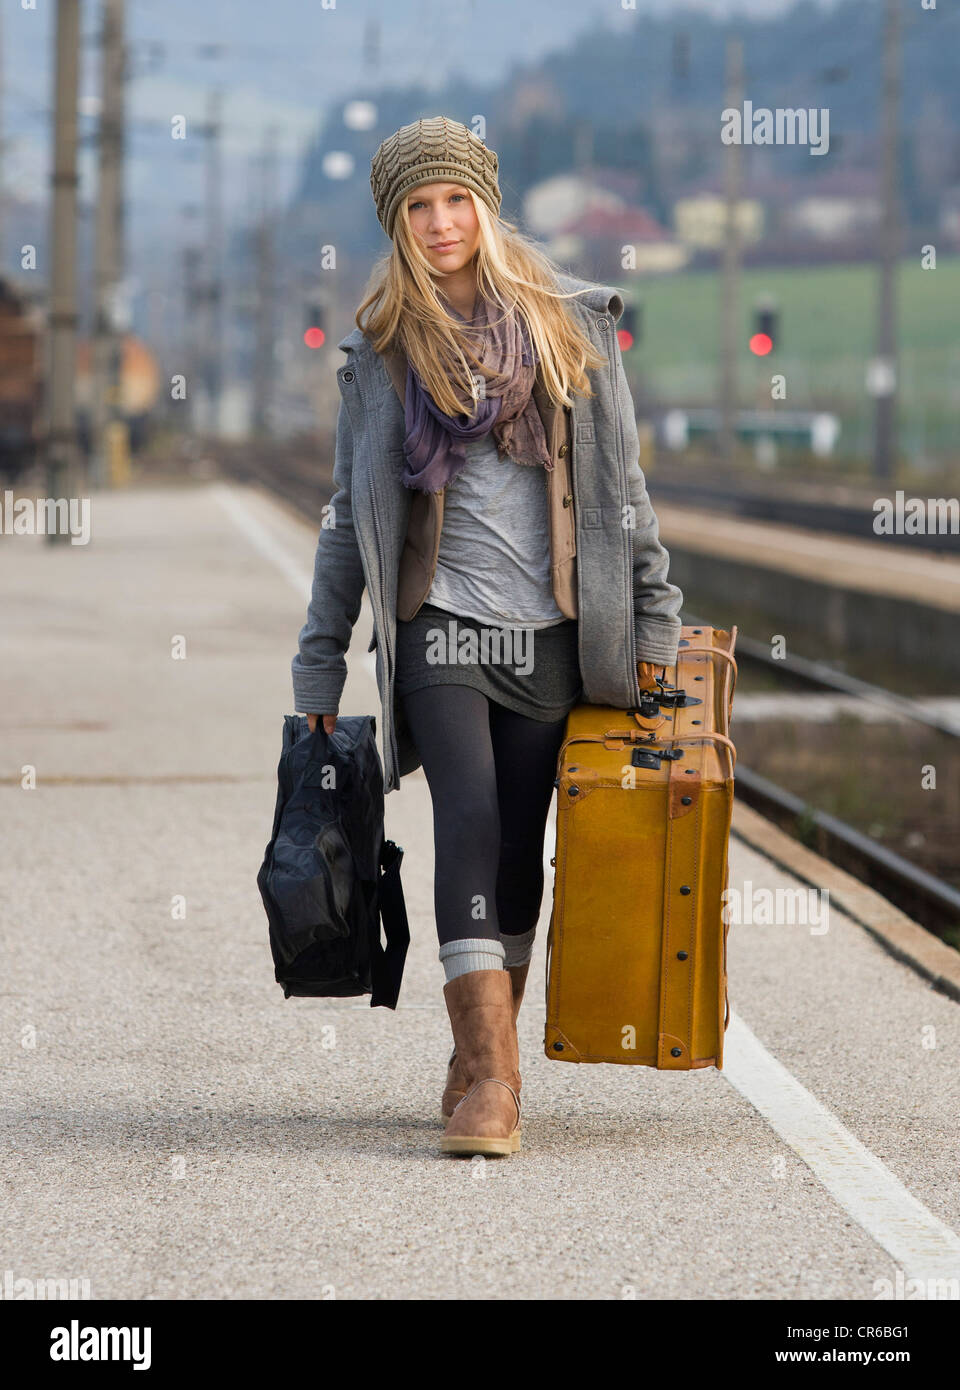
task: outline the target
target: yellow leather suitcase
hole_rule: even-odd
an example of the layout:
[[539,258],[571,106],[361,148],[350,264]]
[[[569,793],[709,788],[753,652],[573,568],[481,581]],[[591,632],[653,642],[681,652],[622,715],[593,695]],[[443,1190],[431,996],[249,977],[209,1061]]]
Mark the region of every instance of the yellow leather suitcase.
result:
[[553,1060],[647,1065],[665,1069],[722,1068],[724,1034],[729,1018],[726,971],[726,924],[723,919],[736,752],[728,732],[737,669],[733,654],[738,629],[683,626],[676,662],[634,711],[581,703],[569,713],[557,766],[557,837],[553,907],[549,931],[545,1053]]

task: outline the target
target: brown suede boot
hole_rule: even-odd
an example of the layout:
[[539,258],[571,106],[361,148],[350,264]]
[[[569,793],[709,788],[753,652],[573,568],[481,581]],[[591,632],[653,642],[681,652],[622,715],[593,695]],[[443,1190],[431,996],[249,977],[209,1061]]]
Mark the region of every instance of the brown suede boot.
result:
[[[465,1094],[469,1084],[458,1059],[456,1048],[454,1048],[449,1059],[447,1077],[441,1103],[441,1118],[445,1121],[452,1115],[456,1106]],[[517,1020],[524,993],[529,967],[528,962],[517,966],[507,967],[511,982],[514,1025]]]
[[444,996],[451,1022],[457,1052],[470,1085],[449,1120],[439,1143],[442,1153],[494,1156],[512,1154],[520,1149],[520,1078],[517,1038],[510,977],[504,969],[471,971],[456,978],[444,986]]

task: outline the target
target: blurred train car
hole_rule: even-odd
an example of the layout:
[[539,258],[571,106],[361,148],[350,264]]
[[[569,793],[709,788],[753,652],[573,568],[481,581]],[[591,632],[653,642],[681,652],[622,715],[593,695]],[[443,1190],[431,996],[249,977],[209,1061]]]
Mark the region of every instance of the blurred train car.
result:
[[26,298],[9,279],[0,277],[0,475],[11,480],[31,466],[36,459],[40,436],[43,389],[41,347],[43,333],[41,313],[29,305]]
[[[131,453],[136,453],[146,441],[153,411],[159,396],[160,380],[158,363],[143,341],[126,333],[122,339],[121,384],[121,414],[128,427]],[[90,416],[93,388],[92,363],[93,351],[90,339],[79,339],[77,345],[76,405],[79,443],[85,454],[90,452]]]
[[[26,295],[9,280],[0,276],[0,477],[13,480],[39,460],[44,430],[44,375],[46,368],[46,317],[43,308],[29,304]],[[159,397],[160,378],[158,365],[152,353],[141,340],[127,333],[122,340],[121,389],[121,414],[128,427],[131,451],[136,453],[146,440],[152,412]],[[90,418],[93,389],[91,340],[78,337],[76,348],[75,406],[78,447],[88,457],[90,446]]]

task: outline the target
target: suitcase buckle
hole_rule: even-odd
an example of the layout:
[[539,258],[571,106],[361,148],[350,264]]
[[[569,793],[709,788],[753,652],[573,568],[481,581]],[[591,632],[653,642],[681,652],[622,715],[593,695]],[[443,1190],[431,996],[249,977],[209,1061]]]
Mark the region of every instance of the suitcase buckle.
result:
[[678,759],[684,756],[681,749],[651,748],[638,745],[633,748],[631,756],[631,766],[660,770],[662,759],[673,760]]
[[679,708],[702,704],[701,698],[688,695],[685,690],[674,687],[663,688],[662,684],[658,690],[641,690],[641,700],[638,706],[631,708],[626,712],[648,718],[656,716],[661,708]]
[[702,699],[688,695],[684,689],[673,687],[668,690],[664,690],[659,693],[658,698],[661,707],[684,707],[688,705],[698,705],[703,703]]
[[628,711],[628,713],[638,713],[642,716],[647,718],[654,717],[659,713],[659,702],[655,694],[652,691],[646,690],[641,693],[641,698],[639,706]]

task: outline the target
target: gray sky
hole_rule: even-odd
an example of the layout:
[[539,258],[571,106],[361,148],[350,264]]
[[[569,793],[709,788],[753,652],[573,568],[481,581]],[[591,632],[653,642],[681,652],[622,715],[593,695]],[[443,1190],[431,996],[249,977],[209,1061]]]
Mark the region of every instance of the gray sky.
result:
[[[130,118],[168,123],[175,112],[200,120],[207,92],[219,81],[225,89],[224,157],[245,159],[259,147],[267,124],[280,126],[279,191],[285,192],[326,105],[339,97],[374,95],[380,85],[418,81],[432,88],[466,65],[478,81],[496,80],[514,61],[528,61],[567,43],[595,21],[611,29],[634,24],[638,14],[691,13],[774,15],[789,7],[789,0],[636,0],[636,10],[624,10],[620,0],[342,0],[326,10],[318,0],[128,0],[128,36],[133,46],[133,79],[128,88]],[[53,0],[39,0],[35,11],[8,4],[2,12],[4,134],[10,142],[5,159],[5,185],[25,197],[44,198],[49,174],[49,107],[52,78]],[[156,194],[154,157],[169,133],[131,128],[128,175],[131,200]],[[82,49],[80,88],[88,115],[80,130],[93,131],[98,92],[97,49],[89,40]],[[371,19],[380,19],[382,59],[378,71],[364,67],[363,35]],[[90,0],[82,6],[84,35],[91,41],[100,23],[100,4]],[[146,47],[152,40],[163,46],[152,71]],[[202,44],[224,45],[219,57],[198,56]],[[92,172],[92,155],[81,157],[82,188]]]

